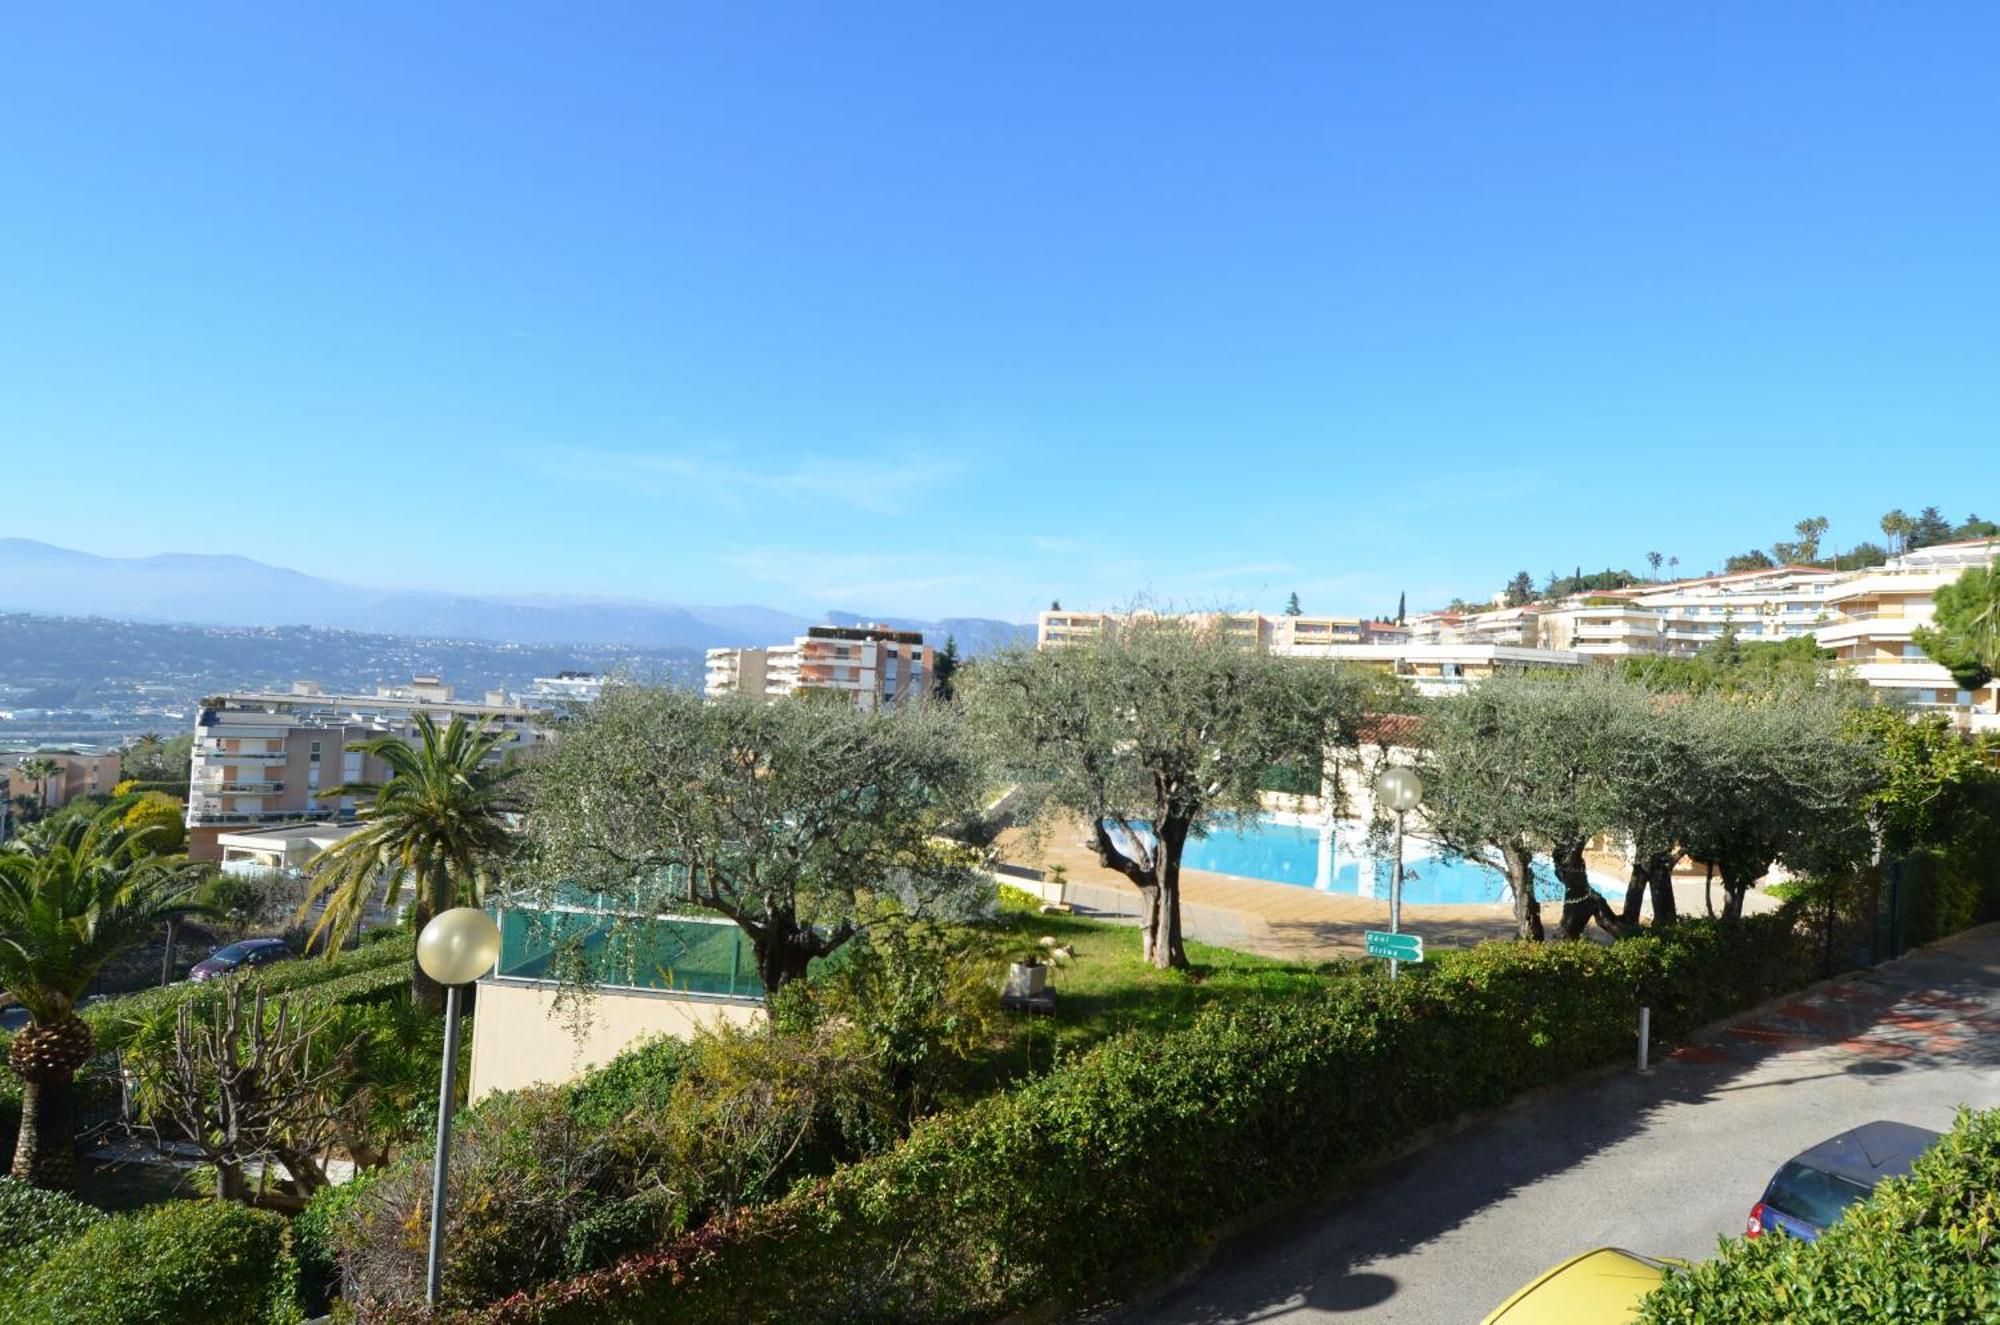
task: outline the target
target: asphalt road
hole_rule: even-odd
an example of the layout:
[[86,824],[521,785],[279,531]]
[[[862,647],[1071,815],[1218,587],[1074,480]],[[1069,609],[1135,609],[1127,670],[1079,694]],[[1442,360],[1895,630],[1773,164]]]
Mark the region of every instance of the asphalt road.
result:
[[1354,1193],[1219,1245],[1203,1266],[1153,1298],[1092,1315],[1102,1325],[1221,1325],[1225,1322],[1396,1322],[1400,1325],[1469,1325],[1538,1273],[1580,1251],[1604,1244],[1692,1260],[1712,1255],[1718,1235],[1736,1236],[1771,1172],[1794,1153],[1850,1126],[1883,1117],[1944,1130],[1958,1105],[2000,1106],[2000,926],[1987,926],[1785,1005],[1772,1007],[1641,1074],[1628,1072],[1529,1103],[1387,1167]]

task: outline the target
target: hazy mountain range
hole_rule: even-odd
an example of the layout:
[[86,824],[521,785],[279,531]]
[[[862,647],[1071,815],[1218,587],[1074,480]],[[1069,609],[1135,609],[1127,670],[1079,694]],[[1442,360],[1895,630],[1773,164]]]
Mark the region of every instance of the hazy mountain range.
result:
[[756,604],[704,607],[578,596],[481,597],[440,592],[380,590],[330,580],[232,555],[163,554],[136,558],[105,557],[20,538],[0,538],[0,610],[221,626],[309,626],[429,638],[503,641],[527,645],[585,644],[648,648],[697,648],[768,644],[790,639],[812,624],[887,620],[899,628],[923,630],[928,641],[939,646],[950,635],[967,654],[1032,637],[1032,627],[983,618],[918,621],[832,611],[819,621]]

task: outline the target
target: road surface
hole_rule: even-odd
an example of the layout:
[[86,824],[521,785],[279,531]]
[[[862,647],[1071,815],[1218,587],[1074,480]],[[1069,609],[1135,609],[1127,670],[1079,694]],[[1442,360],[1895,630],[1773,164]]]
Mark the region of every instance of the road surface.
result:
[[1650,1254],[1700,1259],[1712,1254],[1717,1235],[1737,1235],[1770,1173],[1793,1153],[1853,1125],[1883,1117],[1944,1130],[1958,1105],[2000,1106],[2000,925],[1987,926],[1778,1007],[1674,1055],[1645,1076],[1630,1071],[1534,1101],[1391,1165],[1346,1197],[1289,1216],[1218,1246],[1199,1269],[1149,1299],[1090,1315],[1098,1325],[1204,1325],[1325,1322],[1469,1325],[1543,1270],[1582,1250],[1607,1243]]

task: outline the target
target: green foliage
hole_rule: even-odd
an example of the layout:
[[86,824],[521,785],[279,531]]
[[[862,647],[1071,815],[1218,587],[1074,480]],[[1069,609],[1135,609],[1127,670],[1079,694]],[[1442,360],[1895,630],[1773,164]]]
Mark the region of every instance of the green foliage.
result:
[[1725,560],[1725,573],[1736,573],[1744,571],[1774,569],[1776,565],[1771,556],[1762,550],[1753,548],[1747,552],[1730,556]]
[[2000,670],[2000,568],[1970,568],[1955,581],[1935,591],[1935,625],[1916,627],[1911,637],[1932,660],[1947,668],[1958,686],[1973,691],[1986,685]]
[[[406,886],[414,892],[413,909],[419,921],[455,905],[481,905],[485,885],[500,862],[510,856],[518,844],[509,819],[518,808],[513,785],[521,766],[499,756],[506,734],[455,716],[441,729],[430,714],[417,715],[415,743],[393,733],[349,746],[390,769],[384,784],[348,784],[321,791],[324,799],[352,796],[363,803],[359,815],[363,827],[314,858],[308,868],[311,900],[324,899],[325,906],[313,933],[335,945],[360,930],[366,910],[378,897],[384,907],[393,907]],[[418,986],[436,991],[418,971]]]
[[296,1299],[296,1264],[290,1251],[287,1223],[280,1215],[227,1203],[174,1201],[133,1214],[104,1219],[53,1249],[25,1279],[19,1292],[0,1301],[0,1325],[219,1325],[293,1325],[301,1318]]
[[1833,684],[1833,653],[1806,636],[1779,641],[1740,642],[1731,630],[1706,644],[1692,658],[1630,657],[1619,660],[1621,674],[1658,692],[1676,693],[1764,694]]
[[73,1239],[104,1218],[102,1212],[67,1195],[35,1187],[0,1176],[0,1300],[19,1292],[18,1283],[58,1244]]
[[[1173,1265],[1216,1228],[1267,1201],[1318,1189],[1420,1129],[1629,1054],[1633,1004],[1649,999],[1668,1038],[1803,981],[1812,955],[1786,918],[1756,917],[1733,926],[1699,922],[1613,945],[1489,945],[1418,967],[1396,983],[1359,971],[1327,979],[1319,996],[1217,1005],[1170,1034],[1119,1036],[1011,1092],[921,1123],[898,1148],[837,1170],[830,1178],[609,1269],[446,1318],[453,1325],[747,1325],[785,1321],[957,1322],[989,1319],[1067,1294],[1096,1294],[1123,1272]],[[377,1315],[387,1325],[421,1319],[413,1311]]]
[[135,849],[152,856],[168,856],[179,852],[186,843],[185,803],[176,797],[160,791],[141,792],[120,819],[121,826],[133,837]]
[[[856,1032],[822,1024],[799,1034],[719,1028],[697,1034],[661,1109],[646,1108],[642,1099],[658,1085],[656,1060],[589,1091],[589,1109],[572,1109],[570,1091],[543,1088],[492,1097],[468,1113],[455,1144],[447,1209],[446,1299],[459,1305],[487,1301],[545,1279],[601,1265],[644,1245],[781,1196],[803,1178],[819,1175],[892,1143],[901,1133],[888,1081]],[[409,1303],[422,1298],[423,1244],[409,1234],[426,1219],[431,1173],[421,1157],[414,1155],[381,1174],[357,1202],[340,1233],[346,1296],[356,1304]],[[630,1088],[633,1107],[619,1109],[620,1088]]]
[[599,1129],[615,1126],[631,1119],[664,1111],[692,1053],[686,1040],[664,1034],[626,1050],[603,1067],[587,1074],[568,1088],[569,1107],[583,1126]]
[[[688,907],[729,917],[748,935],[765,988],[773,993],[885,915],[904,910],[936,914],[969,914],[991,893],[973,854],[936,840],[938,832],[976,811],[990,781],[952,706],[919,703],[869,711],[849,704],[769,704],[745,695],[711,703],[692,691],[626,684],[608,691],[570,726],[535,767],[530,824],[549,901],[582,882],[618,895],[627,916],[650,917]],[[646,929],[650,921],[619,919],[612,926],[614,941]]]
[[[156,790],[185,795],[190,781],[193,737],[192,732],[165,739],[155,733],[144,733],[122,753],[120,773],[122,781],[144,784],[139,790]],[[127,790],[121,785],[120,794]]]
[[323,1314],[338,1293],[340,1268],[340,1236],[360,1198],[367,1192],[380,1170],[359,1172],[347,1182],[324,1187],[314,1194],[291,1222],[295,1258],[299,1267],[299,1299],[309,1315]]
[[1723,1240],[1716,1258],[1671,1274],[1641,1305],[1639,1325],[1758,1325],[1781,1320],[1793,1325],[1849,1325],[1860,1320],[1883,1325],[1935,1325],[1939,1322],[1991,1321],[2000,1315],[2000,1175],[2000,1110],[1963,1114],[1943,1141],[1917,1160],[1909,1176],[1884,1183],[1812,1243],[1783,1236]]

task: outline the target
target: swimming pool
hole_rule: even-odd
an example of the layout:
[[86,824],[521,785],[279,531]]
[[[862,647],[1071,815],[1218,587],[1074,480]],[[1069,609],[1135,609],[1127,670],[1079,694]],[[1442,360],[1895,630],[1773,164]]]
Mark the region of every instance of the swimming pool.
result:
[[[1325,891],[1388,900],[1392,867],[1390,859],[1375,860],[1369,853],[1364,823],[1339,819],[1323,825],[1265,817],[1217,828],[1206,837],[1188,839],[1181,862],[1185,868],[1291,884]],[[1498,903],[1507,897],[1504,878],[1498,869],[1441,855],[1435,843],[1412,834],[1405,840],[1403,901],[1412,905]],[[1560,902],[1564,891],[1545,861],[1536,862],[1537,894],[1543,901]],[[1615,901],[1623,899],[1623,883],[1593,876],[1592,886]]]

